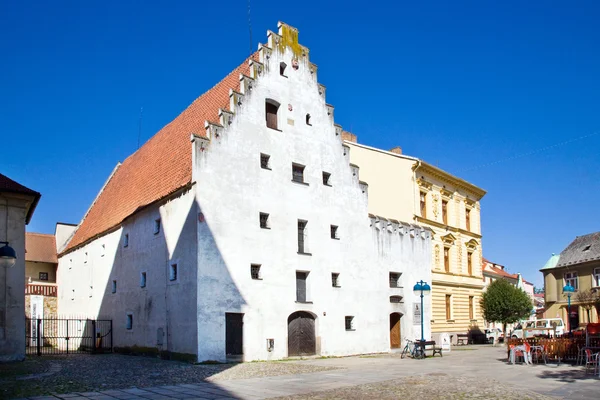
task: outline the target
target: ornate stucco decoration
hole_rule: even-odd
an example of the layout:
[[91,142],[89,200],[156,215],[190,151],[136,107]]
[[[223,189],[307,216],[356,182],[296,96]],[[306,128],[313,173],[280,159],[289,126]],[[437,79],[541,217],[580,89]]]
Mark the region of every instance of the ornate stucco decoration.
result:
[[438,268],[439,268],[440,264],[440,248],[439,244],[436,244],[435,247],[435,267]]
[[428,191],[432,189],[433,184],[429,182],[422,178],[418,178],[417,181],[417,183],[421,189]]
[[439,195],[437,194],[433,194],[432,197],[433,202],[432,203],[432,209],[434,216],[437,221],[438,218],[439,211],[438,209]]
[[441,237],[443,244],[448,245],[454,245],[455,241],[456,241],[456,237],[450,233],[446,235]]
[[458,264],[461,265],[462,265],[462,259],[463,247],[462,243],[463,244],[461,240],[460,239],[457,246],[458,248]]
[[466,241],[466,245],[467,249],[472,251],[476,250],[479,244],[478,243],[475,239],[472,239],[467,242]]
[[440,192],[442,196],[443,197],[447,199],[452,199],[453,197],[453,192],[450,191],[444,188],[443,187],[440,191]]

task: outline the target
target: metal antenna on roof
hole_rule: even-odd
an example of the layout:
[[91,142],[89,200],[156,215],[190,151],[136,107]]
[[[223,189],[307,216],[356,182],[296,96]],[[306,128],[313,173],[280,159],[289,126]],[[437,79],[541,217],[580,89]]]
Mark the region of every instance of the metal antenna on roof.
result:
[[253,44],[252,37],[252,31],[250,13],[250,0],[247,1],[248,6],[248,10],[247,11],[248,15],[248,19],[249,37],[249,53],[251,56],[252,52],[252,42]]
[[143,106],[142,108],[141,106],[139,119],[138,134],[138,142],[137,147],[139,150],[140,144],[141,135],[142,127],[143,108]]

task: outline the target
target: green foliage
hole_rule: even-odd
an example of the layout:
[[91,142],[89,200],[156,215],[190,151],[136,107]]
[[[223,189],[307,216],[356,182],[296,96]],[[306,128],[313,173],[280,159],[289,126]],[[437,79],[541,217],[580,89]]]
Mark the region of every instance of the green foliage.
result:
[[522,290],[514,286],[505,279],[498,279],[490,284],[487,288],[482,297],[481,304],[485,320],[492,322],[500,322],[504,325],[514,323],[529,317],[532,310],[532,303],[530,297]]

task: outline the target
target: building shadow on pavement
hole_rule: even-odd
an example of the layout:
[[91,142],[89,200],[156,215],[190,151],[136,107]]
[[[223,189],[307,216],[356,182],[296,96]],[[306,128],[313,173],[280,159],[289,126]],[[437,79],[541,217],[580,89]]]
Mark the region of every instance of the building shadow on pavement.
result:
[[570,383],[582,381],[586,381],[599,380],[598,376],[591,373],[586,373],[584,367],[572,367],[575,369],[564,370],[548,371],[544,371],[536,376],[542,379],[548,379],[555,380],[559,382]]

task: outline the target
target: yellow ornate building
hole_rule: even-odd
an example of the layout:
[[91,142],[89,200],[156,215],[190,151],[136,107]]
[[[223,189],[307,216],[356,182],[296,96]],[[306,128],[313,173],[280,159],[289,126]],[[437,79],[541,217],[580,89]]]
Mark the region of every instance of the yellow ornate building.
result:
[[480,306],[480,301],[483,288],[480,206],[480,201],[486,192],[482,189],[421,160],[401,154],[400,148],[385,151],[356,143],[356,136],[344,132],[345,143],[350,147],[350,161],[360,168],[360,179],[369,183],[369,213],[410,221],[429,227],[434,231],[432,246],[432,291],[431,295],[432,317],[431,325],[433,340],[439,340],[439,334],[445,332],[453,335],[456,343],[456,334],[483,329],[484,322]]

